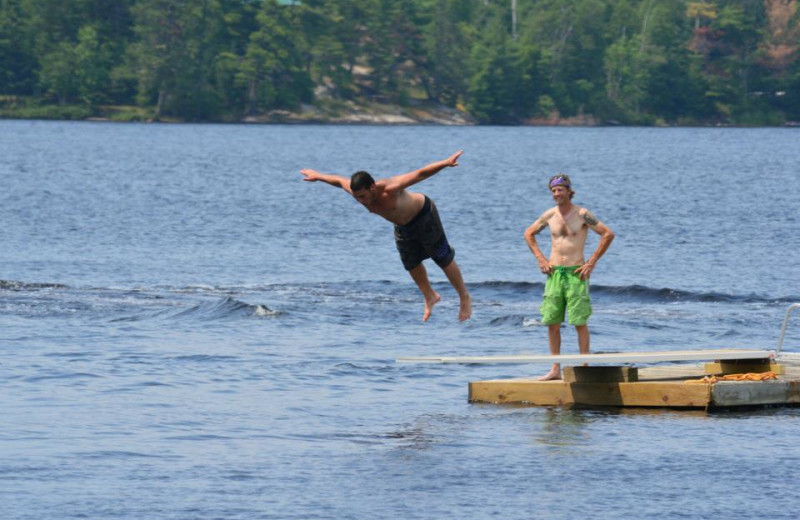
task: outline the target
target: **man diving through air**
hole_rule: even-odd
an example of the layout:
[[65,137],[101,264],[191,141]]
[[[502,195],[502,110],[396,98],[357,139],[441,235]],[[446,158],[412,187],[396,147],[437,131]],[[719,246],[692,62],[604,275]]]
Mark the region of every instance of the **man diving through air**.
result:
[[424,194],[407,191],[407,188],[432,176],[447,167],[456,167],[463,151],[459,151],[446,159],[429,164],[417,170],[376,181],[367,171],[360,171],[353,174],[350,179],[335,174],[324,174],[311,169],[300,170],[304,181],[312,182],[321,181],[346,191],[371,212],[379,215],[393,224],[396,245],[404,266],[422,293],[425,301],[423,321],[427,321],[435,304],[439,302],[441,296],[432,289],[422,260],[430,257],[443,271],[460,297],[459,321],[464,321],[471,317],[471,298],[467,290],[459,268],[454,259],[455,252],[448,242],[434,202]]

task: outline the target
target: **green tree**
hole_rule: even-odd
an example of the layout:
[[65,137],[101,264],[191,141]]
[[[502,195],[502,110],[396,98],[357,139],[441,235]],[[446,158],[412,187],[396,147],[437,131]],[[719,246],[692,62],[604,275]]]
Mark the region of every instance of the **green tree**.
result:
[[0,0],[0,94],[32,95],[36,81],[35,75],[37,66],[37,62],[33,50],[33,44],[32,31],[26,29],[25,25],[26,15],[20,0]]
[[641,43],[642,37],[637,35],[632,37],[621,37],[606,49],[605,61],[606,81],[606,93],[609,99],[620,111],[626,118],[631,116],[635,119],[639,114],[641,105],[646,96],[649,76],[649,72],[646,54],[641,49]]
[[382,100],[404,102],[407,98],[409,88],[416,79],[419,71],[425,69],[426,57],[423,50],[423,42],[422,25],[415,4],[411,2],[397,2],[393,0],[374,0],[371,11],[370,24],[363,49],[365,60],[370,69],[372,96]]
[[485,31],[486,38],[474,46],[470,61],[471,76],[469,86],[467,105],[471,113],[481,121],[496,124],[506,124],[515,122],[521,114],[518,108],[520,93],[519,89],[522,81],[514,46],[506,23],[499,17],[493,19]]
[[298,29],[303,6],[282,6],[273,0],[266,0],[257,16],[259,29],[250,35],[250,41],[237,75],[237,84],[246,89],[246,113],[254,114],[261,110],[281,107],[292,108],[302,101],[310,101],[312,94],[312,84],[303,60],[306,50],[306,43]]
[[96,29],[91,26],[83,26],[78,33],[78,40],[75,44],[65,41],[61,42],[41,59],[40,83],[46,93],[55,97],[61,105],[71,102],[91,104],[103,101],[109,88],[110,80],[109,72],[110,68],[108,49],[99,41]]
[[207,117],[216,113],[219,108],[215,92],[211,83],[215,73],[214,60],[218,53],[217,45],[222,13],[217,0],[142,0],[132,8],[135,23],[134,32],[137,40],[128,47],[126,72],[138,80],[138,101],[145,105],[155,102],[156,117],[175,115],[193,119]]
[[422,81],[429,99],[453,106],[465,97],[470,76],[466,66],[469,61],[469,53],[473,32],[465,19],[459,16],[464,16],[463,5],[470,3],[459,0],[437,0],[431,8],[433,15],[425,30],[425,51],[428,58],[428,74],[423,74]]
[[[706,3],[690,3],[687,8],[686,17],[693,20],[694,28],[689,48],[695,55],[693,62],[693,75],[701,75],[707,84],[705,96],[713,107],[717,118],[723,120],[734,120],[737,112],[745,112],[749,110],[752,72],[756,60],[763,23],[763,7],[760,1],[747,0],[739,1],[729,0],[728,2]],[[700,59],[701,63],[699,70],[697,63]]]
[[706,97],[707,83],[702,71],[702,59],[689,49],[687,43],[691,40],[693,33],[692,19],[686,17],[684,6],[677,3],[656,3],[653,8],[647,28],[647,43],[651,53],[657,54],[657,58],[649,70],[646,96],[642,104],[646,111],[667,121],[676,122],[691,122],[708,117],[713,114],[713,106]]

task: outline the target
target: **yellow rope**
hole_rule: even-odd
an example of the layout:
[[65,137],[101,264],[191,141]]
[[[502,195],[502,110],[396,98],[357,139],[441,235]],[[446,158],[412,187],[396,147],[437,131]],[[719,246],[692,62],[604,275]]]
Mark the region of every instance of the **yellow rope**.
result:
[[685,384],[713,384],[722,381],[761,381],[774,380],[778,379],[778,375],[771,371],[766,372],[754,373],[731,374],[720,376],[709,375],[697,380],[686,380]]

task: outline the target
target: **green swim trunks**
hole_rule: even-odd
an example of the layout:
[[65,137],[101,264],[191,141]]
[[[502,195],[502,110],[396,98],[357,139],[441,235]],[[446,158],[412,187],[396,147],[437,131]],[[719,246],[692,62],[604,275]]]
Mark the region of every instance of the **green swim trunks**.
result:
[[548,276],[540,309],[543,324],[550,325],[564,322],[566,310],[569,317],[569,325],[585,325],[592,313],[590,300],[588,280],[582,280],[574,271],[580,266],[553,266],[553,272]]

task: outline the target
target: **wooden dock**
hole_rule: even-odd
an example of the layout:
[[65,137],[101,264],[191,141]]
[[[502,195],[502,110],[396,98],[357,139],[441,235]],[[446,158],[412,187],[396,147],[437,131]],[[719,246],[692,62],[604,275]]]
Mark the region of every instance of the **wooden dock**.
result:
[[[510,403],[540,406],[637,407],[700,409],[715,409],[800,404],[800,354],[783,354],[776,363],[770,351],[756,350],[729,349],[715,350],[651,352],[549,356],[543,355],[399,358],[397,362],[416,363],[526,363],[544,364],[561,363],[563,380],[541,381],[531,378],[476,381],[469,383],[469,401],[475,403]],[[671,363],[636,368],[635,363]],[[710,361],[703,364],[695,363],[702,360]],[[580,366],[565,366],[569,362]]]
[[[477,403],[514,403],[540,406],[633,407],[645,407],[699,409],[707,410],[746,407],[773,406],[788,406],[800,404],[800,356],[785,355],[778,364],[772,361],[693,364],[675,364],[642,368],[628,367],[602,367],[606,371],[594,378],[592,367],[566,367],[563,371],[564,380],[541,381],[531,378],[479,381],[469,382],[469,401]],[[776,375],[775,379],[759,381],[755,380],[702,382],[706,376],[732,374],[762,374],[769,371]]]

